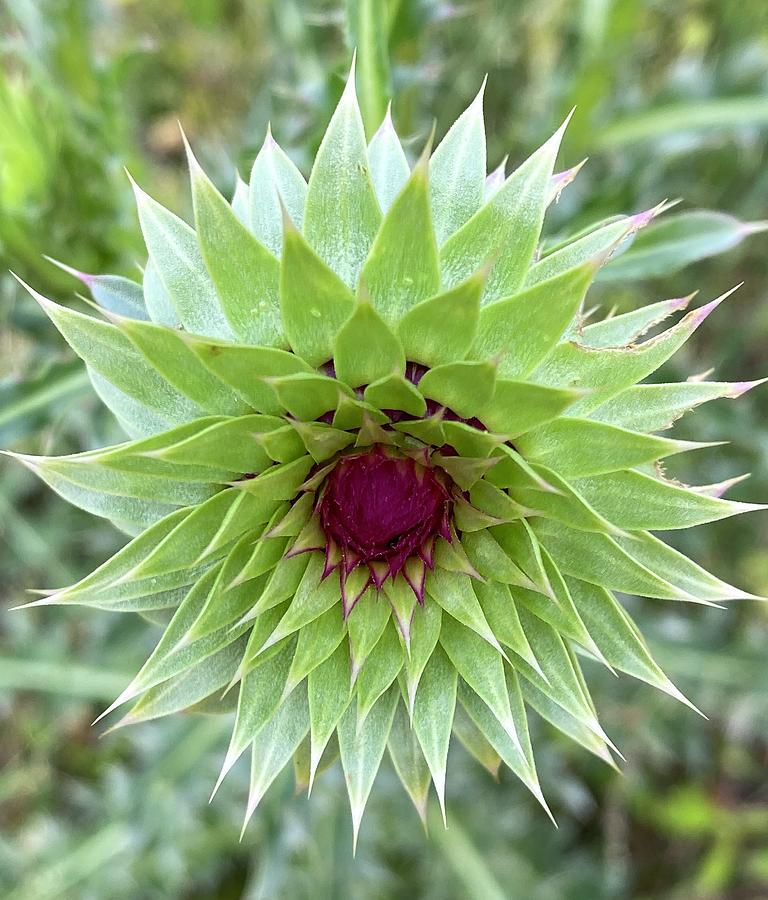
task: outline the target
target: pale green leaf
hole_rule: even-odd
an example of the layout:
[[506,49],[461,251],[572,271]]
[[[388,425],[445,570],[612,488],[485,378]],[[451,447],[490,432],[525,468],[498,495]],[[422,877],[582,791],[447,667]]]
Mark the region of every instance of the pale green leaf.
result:
[[286,700],[274,716],[256,736],[251,747],[251,774],[249,792],[244,828],[267,790],[277,776],[286,766],[306,735],[309,729],[309,722],[306,689],[301,685]]
[[301,629],[336,605],[340,618],[342,613],[339,581],[332,577],[322,579],[324,560],[321,554],[311,554],[309,562],[301,581],[287,611],[265,643],[262,650],[267,649],[289,635]]
[[[398,323],[397,332],[404,349],[407,360],[431,367],[435,367],[461,360],[468,354],[478,328],[480,301],[487,273],[483,268],[452,289],[422,301],[411,308]],[[481,352],[477,355],[481,358],[486,358],[494,354]]]
[[677,550],[650,534],[642,532],[624,536],[616,536],[615,542],[636,561],[672,583],[691,597],[703,603],[724,601],[736,599],[760,599],[749,593],[722,581],[711,574]]
[[368,154],[371,176],[381,210],[386,213],[410,176],[410,168],[391,119],[391,108],[388,106],[384,119],[369,143]]
[[401,375],[393,374],[368,384],[364,393],[364,400],[381,410],[400,410],[414,416],[423,416],[426,411],[426,404],[424,398],[415,386]]
[[[31,605],[45,605],[69,602],[88,603],[89,599],[118,585],[127,586],[130,574],[154,549],[156,545],[166,537],[191,514],[191,509],[178,509],[136,537],[88,575],[73,585],[51,593],[35,601]],[[171,584],[174,588],[188,583],[189,573],[184,573],[182,581]]]
[[486,144],[483,114],[483,99],[485,82],[472,103],[451,127],[433,154],[430,163],[430,196],[437,240],[440,245],[462,226],[481,207],[484,197],[486,169]]
[[602,740],[607,741],[605,734],[597,720],[590,697],[585,691],[582,682],[575,669],[575,663],[560,635],[556,630],[521,606],[519,610],[520,618],[532,649],[540,665],[543,676],[516,661],[516,666],[528,680],[551,701],[559,706]]
[[248,183],[244,181],[238,171],[235,174],[235,187],[232,195],[231,204],[232,211],[240,222],[247,227],[249,226],[249,188]]
[[540,546],[528,522],[524,517],[511,522],[492,526],[489,530],[491,536],[508,556],[528,578],[532,589],[549,597],[554,592],[545,568]]
[[720,382],[692,381],[679,383],[636,385],[625,390],[603,404],[591,414],[593,418],[617,426],[645,432],[653,432],[667,429],[688,411],[705,402],[721,398],[736,399],[750,389],[763,383],[762,381],[728,383]]
[[527,508],[516,502],[509,494],[484,479],[477,482],[470,490],[470,500],[474,507],[500,522],[513,520],[529,514]]
[[269,532],[270,525],[275,521],[275,517],[284,513],[286,507],[282,507],[272,518],[258,540],[252,544],[250,554],[238,572],[233,573],[232,579],[224,585],[226,589],[233,588],[273,571],[275,567],[283,557],[287,546],[288,538],[272,537]]
[[689,313],[676,324],[659,335],[631,348],[595,349],[572,342],[560,343],[532,375],[532,380],[545,384],[589,389],[591,393],[572,407],[570,414],[583,415],[620,392],[652,374],[678,350],[709,315],[732,291]]
[[642,434],[591,420],[566,417],[542,426],[516,439],[516,447],[529,461],[547,465],[566,478],[576,478],[607,473],[636,466],[705,445]]
[[257,661],[255,666],[241,680],[236,718],[231,739],[217,784],[218,786],[237,760],[261,730],[272,718],[281,705],[282,692],[286,683],[295,649],[295,641],[289,641],[275,653],[262,662]]
[[355,846],[364,809],[384,752],[389,735],[399,694],[397,687],[393,686],[374,706],[358,729],[355,707],[349,707],[339,723],[338,734],[341,759],[351,807]]
[[309,243],[349,288],[355,288],[360,271],[378,231],[381,215],[369,172],[365,134],[356,98],[353,69],[350,73],[345,90],[333,115],[316,156],[309,181],[305,210],[303,231]]
[[550,697],[542,687],[533,684],[523,676],[520,681],[523,695],[526,703],[530,706],[543,718],[557,729],[615,769],[615,763],[605,740],[598,736],[579,719],[568,712]]
[[486,475],[496,464],[497,458],[490,458],[486,456],[479,458],[460,457],[439,451],[432,454],[431,460],[433,464],[444,469],[463,491],[470,490],[475,483]]
[[496,366],[489,362],[456,362],[435,367],[426,372],[419,382],[418,387],[422,395],[439,403],[465,418],[471,418],[491,400],[496,380]]
[[24,283],[20,282],[37,302],[75,352],[88,366],[117,388],[169,422],[180,423],[204,415],[204,411],[177,391],[154,369],[125,336],[115,326],[55,304]]
[[281,254],[283,243],[283,216],[281,208],[282,203],[296,228],[301,230],[307,191],[306,181],[300,172],[274,139],[270,129],[251,169],[248,202],[250,228],[258,240],[276,256]]
[[678,552],[646,533],[638,533],[625,538],[612,538],[606,535],[582,532],[562,525],[551,520],[534,520],[532,524],[537,535],[563,573],[614,590],[643,596],[682,600],[710,605],[719,601],[751,596],[715,578]]
[[[452,287],[464,280],[487,260],[498,255],[486,286],[485,301],[489,302],[516,292],[522,285],[538,243],[545,210],[549,202],[550,184],[554,163],[565,125],[537,151],[507,178],[503,186],[460,228],[443,244],[440,257],[443,282],[445,286]],[[478,187],[482,197],[484,175]]]
[[548,280],[598,257],[604,257],[617,249],[640,228],[647,224],[658,211],[653,210],[630,217],[620,217],[609,220],[606,224],[589,227],[586,232],[574,236],[549,252],[529,268],[524,280],[525,286],[530,288],[540,282]]
[[334,350],[334,364],[336,377],[354,389],[393,375],[403,376],[405,368],[405,357],[401,343],[367,300],[359,300],[354,310],[337,334]]
[[[233,417],[208,417],[131,445],[126,445],[126,452],[131,450],[156,459],[180,464],[224,468],[241,474],[261,472],[271,464],[272,460],[264,448],[268,436],[279,430],[283,434],[285,427],[283,420],[269,416],[253,415],[244,415]],[[303,454],[303,447],[298,437],[293,444],[291,456],[294,460]]]
[[[541,801],[541,795],[532,757],[527,757],[521,748],[520,743],[513,740],[502,726],[486,704],[464,683],[459,681],[458,698],[461,705],[477,729],[506,764]],[[524,710],[521,719],[518,715],[517,721],[520,726],[525,719]]]
[[533,668],[539,671],[539,665],[522,628],[519,617],[515,600],[508,586],[494,581],[479,583],[474,586],[474,590],[493,633],[501,643],[512,650]]
[[[493,713],[513,742],[520,744],[510,706],[504,671],[504,663],[501,654],[469,629],[447,615],[443,620],[440,636],[440,643],[456,671],[467,684],[483,701]],[[427,674],[426,670],[416,695],[416,704],[414,708],[414,725],[416,720],[415,712],[419,702],[419,694]]]
[[212,568],[196,582],[174,614],[155,649],[128,686],[100,717],[104,716],[121,705],[149,689],[187,670],[208,658],[241,636],[244,629],[222,628],[195,641],[185,641],[187,633],[204,606],[218,575],[219,566]]
[[505,488],[519,483],[521,478],[529,485],[545,491],[552,491],[553,487],[513,448],[507,444],[500,444],[495,457],[496,463],[485,476],[489,482],[498,487]]
[[577,391],[532,384],[528,382],[497,378],[491,399],[486,406],[478,409],[478,413],[486,427],[493,431],[514,439],[556,418],[581,397],[581,393]]
[[[336,410],[344,397],[354,398],[352,391],[342,381],[320,374],[300,372],[293,374],[273,377],[266,379],[284,410],[300,421],[312,421],[332,410]],[[334,427],[340,427],[334,419]]]
[[236,337],[246,343],[264,346],[286,347],[279,308],[279,275],[280,265],[277,259],[237,218],[229,204],[216,189],[187,147],[191,178],[196,231],[203,259],[215,288],[225,317]]
[[445,437],[445,441],[455,448],[461,456],[476,458],[490,457],[496,449],[505,443],[506,439],[505,435],[497,435],[464,422],[448,420],[442,422],[442,427]]
[[193,641],[238,621],[254,604],[260,595],[267,580],[264,572],[259,573],[258,579],[233,583],[251,556],[253,546],[259,535],[259,528],[254,531],[245,533],[226,556],[204,604],[197,617],[186,633],[184,641]]
[[570,528],[547,518],[532,521],[532,527],[560,570],[564,573],[615,590],[637,595],[669,599],[693,600],[686,593],[632,557],[611,537]]
[[149,319],[145,304],[142,286],[133,280],[113,275],[89,275],[84,278],[94,299],[102,307],[106,310],[122,315],[145,321]]
[[[496,651],[500,651],[500,647],[496,638],[486,620],[479,602],[473,590],[471,579],[465,575],[449,573],[437,566],[430,574],[427,580],[427,592],[430,598],[454,619],[478,635]],[[443,629],[447,620],[443,617]]]
[[620,528],[631,530],[662,530],[687,528],[765,507],[755,504],[733,502],[701,494],[675,483],[635,471],[622,471],[609,474],[575,480],[574,486],[596,510]]
[[298,641],[288,678],[288,688],[291,689],[298,684],[311,672],[332,655],[345,636],[345,628],[340,609],[332,607],[300,630]]
[[391,616],[389,605],[381,595],[377,595],[375,591],[367,591],[359,600],[349,614],[347,620],[347,627],[349,635],[351,674],[354,681],[372,650],[377,644]]
[[280,281],[280,303],[284,327],[291,349],[311,366],[317,367],[332,359],[336,334],[355,308],[354,294],[333,270],[316,254],[290,221],[284,222],[284,239]]
[[311,371],[308,365],[296,355],[279,349],[233,344],[208,340],[184,334],[184,340],[209,370],[223,382],[228,385],[250,406],[257,411],[273,415],[282,413],[282,408],[266,379]]
[[396,578],[387,579],[382,587],[383,592],[391,607],[393,620],[400,634],[406,653],[410,653],[410,643],[411,627],[418,602],[417,597],[401,572]]
[[147,311],[151,320],[158,324],[164,324],[173,327],[179,327],[181,323],[176,309],[155,265],[150,258],[146,263],[143,275],[142,290]]
[[[453,732],[465,749],[497,780],[501,763],[501,757],[465,711],[463,705],[457,705],[454,713]],[[427,777],[429,777],[429,772],[425,762],[424,767],[427,771]],[[500,729],[505,738],[509,740],[505,733]],[[465,686],[465,691],[471,694]]]
[[145,577],[163,574],[201,563],[241,536],[245,532],[268,520],[280,503],[279,499],[258,499],[235,488],[230,488],[219,492],[196,508],[167,534],[129,574],[133,577]]
[[179,331],[168,326],[119,318],[115,323],[157,372],[161,375],[175,388],[208,413],[223,415],[237,415],[249,410],[246,402],[233,390],[210,371],[190,348],[186,340]]
[[88,458],[50,458],[19,455],[19,459],[61,496],[72,504],[99,516],[145,527],[166,516],[178,507],[201,503],[216,493],[219,486],[167,475],[120,471]]
[[254,618],[290,599],[294,596],[308,567],[311,554],[303,554],[280,559],[275,566],[259,599],[249,614],[249,618]]
[[535,585],[531,580],[507,554],[492,535],[487,531],[470,532],[463,534],[461,543],[472,565],[479,574],[491,581],[498,581],[505,584],[517,585],[536,589]]
[[557,630],[561,636],[579,644],[602,663],[608,663],[581,618],[564,578],[546,550],[542,550],[542,556],[548,580],[551,585],[551,592],[548,596],[521,588],[515,588],[513,592],[516,602],[521,603],[534,614]]
[[646,305],[623,314],[610,316],[598,322],[588,325],[581,330],[579,337],[580,342],[589,347],[598,348],[624,347],[633,343],[651,328],[659,324],[674,313],[686,308],[693,297],[687,296]]
[[411,628],[410,650],[405,659],[405,678],[409,709],[412,714],[417,689],[425,667],[437,644],[441,630],[442,614],[439,604],[432,602],[426,602],[415,610]]
[[308,689],[311,747],[310,785],[313,779],[324,750],[340,719],[350,702],[350,668],[349,653],[346,645],[343,641],[330,657],[308,674]]
[[392,94],[388,44],[390,21],[394,14],[386,0],[357,0],[347,4],[347,24],[351,45],[357,48],[356,58],[359,69],[358,83],[360,88],[360,98],[361,112],[367,134],[371,133],[381,119],[388,100]]
[[514,294],[484,306],[480,313],[477,335],[470,354],[476,358],[498,357],[499,376],[511,378],[524,378],[537,367],[557,343],[573,320],[594,277],[597,267],[594,260],[587,261]]
[[357,727],[360,727],[376,702],[395,680],[403,665],[403,653],[396,628],[390,617],[378,641],[363,663],[356,681],[357,707]]
[[447,759],[456,703],[457,681],[457,669],[446,656],[442,649],[438,648],[429,659],[419,684],[413,710],[413,727],[428,765],[443,812],[445,808],[445,794]]
[[531,468],[556,490],[543,490],[532,483],[525,472],[510,470],[507,480],[508,493],[520,503],[540,514],[556,519],[572,527],[595,532],[616,533],[620,530],[611,522],[599,514],[571,484],[563,479],[553,470],[535,463]]
[[344,385],[344,392],[339,392],[339,396],[332,422],[334,428],[345,430],[365,429],[372,423],[380,425],[388,423],[389,417],[374,406],[352,394],[352,392],[346,393],[347,389]]
[[276,464],[265,470],[254,478],[246,478],[235,483],[235,486],[248,493],[251,498],[259,499],[266,506],[270,501],[281,500],[291,500],[295,497],[314,464],[310,456],[305,455],[286,464]]
[[423,443],[440,447],[447,442],[442,426],[443,422],[442,416],[439,412],[429,417],[392,423],[393,430],[416,438]]
[[146,307],[142,285],[128,278],[111,274],[97,275],[82,272],[50,257],[46,257],[47,260],[74,277],[87,286],[93,298],[103,309],[116,314],[146,321],[149,317]]
[[396,772],[423,822],[426,817],[428,797],[431,780],[431,774],[418,740],[409,719],[407,711],[403,704],[398,704],[396,710],[387,744],[387,748]]
[[119,726],[135,724],[182,712],[212,696],[217,694],[230,680],[236,671],[244,650],[245,637],[241,637],[182,672],[148,690],[118,723]]
[[[164,416],[144,405],[138,400],[123,392],[92,368],[87,366],[87,373],[94,390],[98,397],[115,417],[119,425],[128,437],[136,439],[164,431],[172,427],[174,423]],[[190,419],[195,419],[194,414],[190,414]]]
[[686,703],[688,703],[654,660],[638,628],[613,595],[604,588],[574,579],[567,579],[572,596],[582,618],[591,635],[609,663],[617,669],[643,681]]
[[134,184],[134,188],[141,227],[150,257],[184,327],[191,332],[211,337],[230,338],[232,334],[214,286],[206,268],[194,230],[177,216],[165,208]]
[[310,456],[318,463],[325,462],[334,457],[351,444],[355,443],[355,436],[347,432],[322,423],[310,422],[304,422],[294,419],[289,422],[296,431]]
[[426,159],[422,156],[412,172],[405,186],[395,199],[384,217],[362,271],[361,283],[370,294],[373,304],[384,320],[392,327],[416,304],[438,293],[440,289],[440,277],[438,259],[429,205]]

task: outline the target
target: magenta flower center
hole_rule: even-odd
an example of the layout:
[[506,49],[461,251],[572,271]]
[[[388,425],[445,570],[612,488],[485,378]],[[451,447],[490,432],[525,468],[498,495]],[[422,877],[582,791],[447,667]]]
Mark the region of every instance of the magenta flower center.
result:
[[394,576],[402,569],[408,557],[419,556],[427,565],[431,565],[431,546],[438,533],[450,540],[451,499],[446,476],[442,471],[408,457],[390,455],[379,445],[358,454],[342,458],[329,476],[319,506],[321,524],[328,540],[334,542],[341,551],[347,569],[354,565],[382,561],[387,564],[387,575]]

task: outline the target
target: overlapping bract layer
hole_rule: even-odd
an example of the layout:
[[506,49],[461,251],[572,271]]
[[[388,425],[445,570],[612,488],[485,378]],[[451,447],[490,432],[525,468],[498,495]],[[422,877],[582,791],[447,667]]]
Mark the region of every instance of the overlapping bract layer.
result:
[[[195,229],[135,189],[149,256],[142,285],[112,276],[84,276],[104,318],[75,313],[30,291],[88,368],[96,390],[132,439],[126,444],[63,458],[21,458],[63,497],[134,535],[126,547],[79,583],[36,601],[138,611],[168,623],[154,653],[112,708],[137,700],[122,722],[142,721],[186,709],[224,707],[239,689],[234,730],[221,777],[248,748],[253,762],[248,816],[291,757],[302,785],[340,754],[357,828],[385,748],[419,811],[423,813],[431,780],[443,801],[450,734],[494,772],[503,760],[541,800],[526,719],[526,705],[607,762],[613,746],[597,720],[577,652],[683,698],[658,667],[614,592],[710,604],[748,595],[709,574],[649,533],[705,523],[753,508],[721,498],[726,485],[690,488],[664,478],[657,461],[701,446],[659,435],[688,409],[711,399],[738,396],[753,385],[710,382],[639,384],[663,365],[721,301],[703,305],[647,341],[644,332],[685,309],[690,298],[670,300],[585,326],[579,315],[597,269],[660,208],[594,227],[542,255],[539,248],[545,209],[577,171],[553,172],[562,128],[512,174],[487,173],[481,95],[434,150],[410,167],[388,116],[367,147],[351,78],[315,160],[308,184],[269,134],[246,184],[239,181],[231,205],[214,188],[190,153]],[[421,490],[402,488],[424,511],[386,508],[380,484],[399,477],[404,464],[420,468]]]

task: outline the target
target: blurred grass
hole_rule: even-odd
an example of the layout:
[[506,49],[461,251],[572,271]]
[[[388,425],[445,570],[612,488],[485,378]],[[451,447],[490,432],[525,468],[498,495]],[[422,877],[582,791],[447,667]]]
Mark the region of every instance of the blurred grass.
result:
[[[340,773],[328,772],[308,801],[293,796],[289,773],[276,784],[241,845],[237,841],[247,774],[238,770],[209,807],[206,800],[224,751],[226,722],[199,716],[156,722],[99,739],[88,724],[139,665],[155,635],[140,618],[61,609],[4,612],[25,599],[24,588],[66,584],[107,556],[121,541],[109,528],[54,498],[25,472],[2,463],[0,472],[0,895],[15,898],[391,898],[708,898],[746,900],[768,896],[768,668],[765,662],[768,621],[764,607],[748,603],[725,612],[632,602],[668,672],[710,717],[707,722],[638,685],[589,669],[608,729],[629,760],[620,777],[535,723],[542,781],[561,827],[556,831],[510,776],[497,785],[457,749],[450,759],[449,832],[430,818],[431,842],[387,771],[374,789],[355,862]],[[133,272],[142,248],[124,164],[150,192],[182,212],[189,211],[178,118],[222,190],[232,190],[234,165],[246,174],[267,123],[305,172],[341,87],[352,44],[368,49],[359,73],[367,126],[372,128],[391,89],[395,121],[416,153],[436,120],[441,134],[490,74],[486,97],[490,163],[521,160],[577,105],[562,156],[564,166],[592,157],[549,217],[553,237],[613,213],[637,211],[670,196],[749,221],[768,218],[768,7],[763,0],[579,0],[441,2],[437,0],[343,2],[168,0],[159,5],[127,0],[5,0],[0,15],[0,262],[57,299],[74,299],[73,283],[41,257],[44,252],[87,271]],[[118,437],[44,318],[4,275],[0,281],[0,444],[66,453]],[[717,365],[717,378],[748,379],[766,375],[768,258],[765,238],[756,236],[730,252],[664,277],[598,287],[594,298],[624,308],[701,288],[705,301],[743,279],[746,284],[669,367],[678,378]],[[732,442],[697,459],[695,481],[706,484],[748,470],[754,478],[734,491],[736,499],[768,499],[768,391],[705,407],[681,427],[681,437]],[[762,515],[707,526],[681,538],[679,545],[728,580],[768,593],[768,520]]]

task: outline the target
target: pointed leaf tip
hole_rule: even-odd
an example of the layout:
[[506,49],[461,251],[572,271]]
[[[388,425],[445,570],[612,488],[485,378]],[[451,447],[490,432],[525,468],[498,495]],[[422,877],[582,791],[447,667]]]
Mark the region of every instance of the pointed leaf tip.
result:
[[653,207],[630,216],[628,221],[630,233],[643,228],[661,214],[678,205],[682,201],[679,198],[674,200],[665,199]]
[[[562,137],[576,111],[576,105],[574,105],[566,116],[558,131]],[[583,166],[583,163],[579,164]]]
[[691,322],[695,328],[701,325],[712,312],[723,302],[742,286],[744,282],[740,282],[728,291],[706,304],[688,314]]
[[433,118],[432,126],[428,135],[421,153],[414,167],[413,172],[419,171],[424,177],[428,177],[430,159],[432,154],[436,132],[437,123]]
[[95,276],[91,274],[83,272],[71,266],[48,255],[43,254],[43,258],[61,270],[71,275],[90,287],[95,279]]
[[732,385],[732,391],[729,396],[734,399],[739,397],[757,387],[768,382],[768,377],[757,379],[758,380],[737,382]]
[[473,103],[482,102],[484,98],[484,95],[489,77],[489,73],[486,73],[481,84],[481,86],[473,102]]

